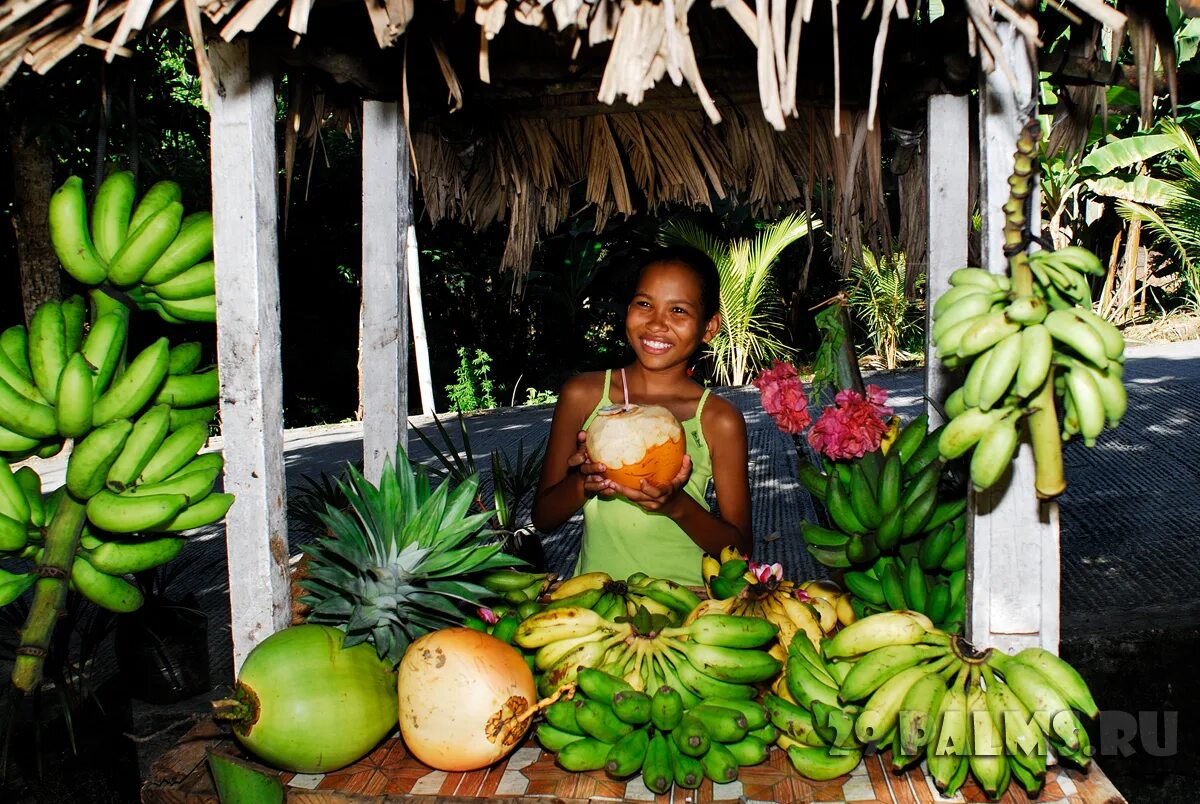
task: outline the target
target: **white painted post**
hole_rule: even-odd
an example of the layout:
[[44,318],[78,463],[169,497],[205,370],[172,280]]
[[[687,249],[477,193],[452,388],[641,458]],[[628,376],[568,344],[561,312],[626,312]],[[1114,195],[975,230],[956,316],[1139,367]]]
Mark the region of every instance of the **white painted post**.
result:
[[225,518],[234,667],[237,673],[251,648],[290,622],[290,607],[284,467],[278,260],[277,148],[275,138],[276,93],[273,74],[252,64],[249,42],[243,39],[233,43],[211,41],[208,52],[216,89],[211,100],[211,162],[217,307],[217,352],[220,377],[225,490],[236,495],[236,501]]
[[928,256],[926,279],[926,346],[925,382],[926,406],[931,429],[943,423],[944,418],[936,406],[944,402],[951,389],[951,374],[936,356],[932,338],[933,302],[949,288],[949,275],[966,264],[968,251],[969,217],[969,170],[970,146],[969,97],[939,93],[928,98],[926,133]]
[[[1060,542],[1057,503],[1041,503],[1034,492],[1034,467],[1030,445],[1023,442],[1014,463],[1011,481],[972,497],[972,517],[968,555],[968,588],[967,637],[974,643],[1011,651],[1036,644],[1056,652],[1059,641]],[[1008,186],[1018,134],[1035,108],[1036,66],[1030,63],[1023,39],[1008,22],[998,22],[997,32],[1004,45],[1004,57],[1018,84],[1014,88],[1000,67],[982,79],[980,102],[980,158],[982,225],[982,257],[986,267],[995,274],[1008,271],[1003,248],[1003,205],[1009,194]],[[1037,226],[1039,197],[1035,189],[1030,217],[1032,226]]]
[[423,415],[431,415],[435,412],[428,343],[424,321],[419,256],[415,226],[408,227],[408,239],[407,243],[408,259],[407,265],[410,313],[422,410]]
[[408,282],[406,266],[408,230],[412,222],[407,132],[399,104],[367,100],[363,104],[363,137],[362,288],[361,345],[364,471],[368,479],[377,481],[386,460],[407,444]]

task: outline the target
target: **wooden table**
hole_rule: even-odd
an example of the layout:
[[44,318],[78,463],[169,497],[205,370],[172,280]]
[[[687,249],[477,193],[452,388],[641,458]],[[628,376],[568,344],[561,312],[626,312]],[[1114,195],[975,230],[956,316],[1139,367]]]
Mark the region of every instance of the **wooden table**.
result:
[[[501,763],[470,773],[448,773],[428,768],[409,756],[399,738],[385,739],[371,754],[349,767],[327,774],[279,774],[287,789],[287,804],[380,804],[415,799],[454,801],[486,799],[513,802],[655,801],[694,804],[702,802],[885,802],[891,804],[931,804],[948,801],[982,802],[987,800],[971,780],[955,799],[943,799],[919,766],[899,775],[890,771],[884,757],[868,757],[852,774],[827,782],[812,782],[796,774],[783,751],[773,750],[763,765],[742,768],[737,782],[719,785],[707,781],[696,791],[674,788],[673,793],[657,796],[646,789],[638,776],[625,781],[613,780],[602,772],[570,773],[556,766],[552,755],[542,751],[532,737]],[[209,749],[245,757],[226,730],[211,721],[197,725],[152,766],[142,790],[143,804],[219,804],[205,760]],[[1052,768],[1038,802],[1045,804],[1119,804],[1125,800],[1094,763],[1086,774],[1072,769]],[[1029,801],[1015,783],[1001,800],[1013,804]]]

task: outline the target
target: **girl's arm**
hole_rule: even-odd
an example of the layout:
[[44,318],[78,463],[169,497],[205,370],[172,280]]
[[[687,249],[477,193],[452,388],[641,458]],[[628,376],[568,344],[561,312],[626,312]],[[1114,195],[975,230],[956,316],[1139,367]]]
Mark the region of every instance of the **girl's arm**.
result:
[[532,522],[539,531],[549,532],[558,528],[580,509],[588,496],[597,493],[601,487],[599,473],[603,471],[603,466],[588,462],[580,431],[587,415],[598,399],[599,390],[594,378],[588,375],[581,375],[567,381],[561,391],[556,405],[538,487],[531,513]]
[[618,491],[647,510],[660,512],[670,517],[704,551],[717,555],[724,546],[733,545],[746,556],[752,555],[753,545],[750,496],[748,482],[748,454],[745,422],[741,412],[733,405],[716,397],[712,397],[703,412],[702,425],[712,458],[713,476],[720,517],[707,511],[682,489],[690,475],[691,465],[687,458],[678,476],[667,487],[657,487],[643,480],[641,490],[617,487]]

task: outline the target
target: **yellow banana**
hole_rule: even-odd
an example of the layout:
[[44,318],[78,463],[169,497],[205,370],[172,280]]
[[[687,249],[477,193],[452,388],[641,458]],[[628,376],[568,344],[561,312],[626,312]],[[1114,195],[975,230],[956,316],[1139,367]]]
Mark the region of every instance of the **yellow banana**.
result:
[[602,587],[613,579],[606,572],[592,572],[576,576],[563,581],[548,593],[546,597],[550,601],[562,600],[588,590]]

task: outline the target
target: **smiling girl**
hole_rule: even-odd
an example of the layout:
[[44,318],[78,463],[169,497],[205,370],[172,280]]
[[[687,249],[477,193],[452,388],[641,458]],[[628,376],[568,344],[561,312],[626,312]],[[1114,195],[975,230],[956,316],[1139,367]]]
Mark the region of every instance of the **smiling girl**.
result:
[[[739,410],[689,378],[689,361],[719,331],[719,277],[713,261],[697,249],[676,247],[657,250],[642,266],[625,318],[626,336],[636,359],[620,370],[583,374],[569,380],[560,391],[532,515],[533,525],[546,533],[557,528],[583,507],[584,532],[575,574],[602,570],[620,581],[637,571],[692,586],[701,586],[700,559],[703,552],[717,553],[728,544],[749,556],[753,547],[745,422]],[[586,451],[585,432],[601,408],[626,402],[659,405],[671,411],[683,426],[687,452],[677,476],[661,487],[643,479],[636,489],[603,478],[604,466],[591,460]],[[714,485],[720,512],[710,511],[705,496],[710,480]]]

